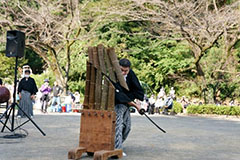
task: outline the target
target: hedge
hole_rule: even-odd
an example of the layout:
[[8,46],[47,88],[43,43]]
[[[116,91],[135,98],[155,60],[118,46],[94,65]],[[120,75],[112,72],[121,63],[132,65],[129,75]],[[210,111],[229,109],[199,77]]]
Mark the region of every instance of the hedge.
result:
[[210,114],[223,115],[227,115],[236,116],[240,115],[240,107],[238,106],[217,106],[212,104],[209,104],[205,105],[189,105],[187,108],[187,113],[190,114]]
[[176,113],[182,113],[183,111],[181,103],[174,101],[173,104],[173,111]]

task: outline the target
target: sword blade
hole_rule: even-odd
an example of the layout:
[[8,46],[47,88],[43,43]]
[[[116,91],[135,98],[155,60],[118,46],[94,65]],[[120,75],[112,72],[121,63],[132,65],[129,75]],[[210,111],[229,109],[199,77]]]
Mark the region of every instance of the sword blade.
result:
[[159,129],[164,133],[166,133],[166,131],[164,130],[155,123],[151,118],[146,115],[146,113],[143,114],[147,117],[148,121],[149,120]]

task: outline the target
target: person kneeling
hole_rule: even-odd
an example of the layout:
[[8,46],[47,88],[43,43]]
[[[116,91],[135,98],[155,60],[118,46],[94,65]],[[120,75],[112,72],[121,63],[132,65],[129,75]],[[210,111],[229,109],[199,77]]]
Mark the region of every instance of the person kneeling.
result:
[[165,98],[165,104],[163,108],[163,112],[162,113],[166,115],[168,115],[169,110],[173,108],[173,98],[172,100],[171,96],[169,96]]

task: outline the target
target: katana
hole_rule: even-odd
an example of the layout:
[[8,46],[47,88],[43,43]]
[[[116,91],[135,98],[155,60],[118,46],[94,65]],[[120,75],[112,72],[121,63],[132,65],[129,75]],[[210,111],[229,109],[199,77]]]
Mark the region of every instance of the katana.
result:
[[155,123],[151,118],[146,115],[146,113],[143,113],[143,116],[144,114],[147,118],[149,120],[159,129],[164,133],[166,133],[166,131],[164,130]]

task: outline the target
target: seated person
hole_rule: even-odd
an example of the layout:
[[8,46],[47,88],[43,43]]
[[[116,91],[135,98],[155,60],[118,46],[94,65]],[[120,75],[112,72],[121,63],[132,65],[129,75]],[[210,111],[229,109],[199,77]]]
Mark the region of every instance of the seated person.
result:
[[171,96],[167,96],[169,97],[165,97],[165,102],[164,109],[162,113],[167,115],[168,114],[168,110],[173,108],[173,100]]

